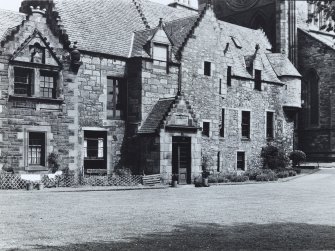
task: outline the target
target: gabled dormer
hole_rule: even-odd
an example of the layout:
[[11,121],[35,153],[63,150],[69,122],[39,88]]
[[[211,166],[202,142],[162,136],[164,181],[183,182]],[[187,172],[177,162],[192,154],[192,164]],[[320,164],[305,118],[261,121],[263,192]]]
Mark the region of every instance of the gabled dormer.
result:
[[173,43],[172,41],[167,34],[164,29],[164,24],[162,19],[161,18],[158,26],[152,36],[149,38],[148,43],[150,46],[150,56],[151,56],[153,60],[153,64],[156,66],[164,67],[164,68],[168,69],[168,63],[171,59],[171,54]]
[[262,74],[264,67],[260,50],[260,48],[259,44],[256,44],[255,50],[254,54],[248,57],[245,57],[246,66],[248,71],[253,78],[254,80],[254,89],[257,90],[261,91],[262,89],[262,84],[261,86],[262,80]]

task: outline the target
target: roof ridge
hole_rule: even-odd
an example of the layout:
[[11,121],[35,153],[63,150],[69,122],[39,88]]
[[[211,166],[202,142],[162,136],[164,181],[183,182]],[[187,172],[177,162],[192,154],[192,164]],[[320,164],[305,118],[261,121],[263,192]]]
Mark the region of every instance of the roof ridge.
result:
[[176,53],[177,57],[181,57],[181,55],[182,51],[185,46],[187,42],[194,32],[195,28],[197,27],[204,16],[209,6],[209,4],[206,4],[202,11],[200,13],[197,19],[192,26],[185,38],[181,45],[178,49]]
[[148,22],[146,16],[145,18],[144,12],[142,8],[142,0],[132,0],[132,1],[135,6],[135,7],[139,14],[141,19],[142,19],[143,23],[147,29],[150,29],[151,28]]
[[25,16],[27,15],[18,11],[11,10],[3,9],[0,8],[0,11],[9,12],[14,14],[18,14],[24,16]]

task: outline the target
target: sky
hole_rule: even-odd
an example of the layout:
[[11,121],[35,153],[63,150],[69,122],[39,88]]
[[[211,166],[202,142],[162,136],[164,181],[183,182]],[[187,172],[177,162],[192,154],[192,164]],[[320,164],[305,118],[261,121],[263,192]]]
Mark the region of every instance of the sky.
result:
[[[20,6],[21,0],[0,0],[0,9],[5,9],[9,10],[18,11]],[[174,0],[151,0],[151,1],[160,3],[165,4],[171,3]],[[191,0],[192,5],[195,6],[197,1],[198,0]],[[108,1],[113,1],[111,0],[105,0]]]

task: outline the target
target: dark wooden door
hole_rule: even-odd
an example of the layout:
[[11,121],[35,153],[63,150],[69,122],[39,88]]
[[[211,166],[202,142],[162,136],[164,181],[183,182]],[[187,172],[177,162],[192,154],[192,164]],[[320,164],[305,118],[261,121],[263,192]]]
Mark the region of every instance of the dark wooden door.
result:
[[191,182],[191,138],[189,137],[173,137],[172,141],[173,145],[172,150],[172,170],[173,174],[178,174],[178,183],[181,184],[190,184]]

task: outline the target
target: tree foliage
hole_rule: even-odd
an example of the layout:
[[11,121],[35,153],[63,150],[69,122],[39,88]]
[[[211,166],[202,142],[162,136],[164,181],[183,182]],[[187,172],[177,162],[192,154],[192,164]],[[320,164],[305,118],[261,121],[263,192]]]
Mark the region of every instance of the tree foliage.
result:
[[[335,21],[335,1],[331,0],[319,1],[321,0],[308,0],[307,2],[310,4],[315,4],[315,12],[313,13],[309,13],[309,14],[307,22],[310,23],[314,20],[318,22],[319,14],[321,14],[325,20],[334,21]],[[331,32],[331,31],[335,32],[334,27],[334,23],[332,22],[326,22],[319,28],[322,30],[326,30],[324,31]]]

